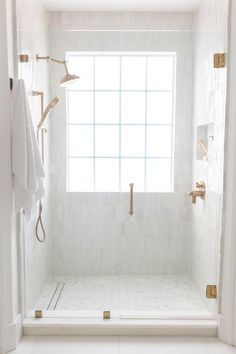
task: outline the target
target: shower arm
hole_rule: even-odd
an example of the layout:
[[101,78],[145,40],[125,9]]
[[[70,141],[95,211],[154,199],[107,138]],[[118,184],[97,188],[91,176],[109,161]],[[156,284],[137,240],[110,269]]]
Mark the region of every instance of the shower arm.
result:
[[37,61],[42,60],[46,60],[48,62],[52,62],[62,64],[64,65],[67,76],[69,74],[67,66],[67,62],[64,60],[60,60],[52,58],[49,56],[42,57],[38,55],[36,55],[36,59]]

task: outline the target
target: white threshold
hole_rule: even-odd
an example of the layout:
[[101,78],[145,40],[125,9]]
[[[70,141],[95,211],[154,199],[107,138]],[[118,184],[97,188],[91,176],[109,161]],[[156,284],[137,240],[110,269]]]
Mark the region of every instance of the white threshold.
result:
[[39,319],[34,317],[34,313],[32,310],[27,316],[23,322],[23,334],[26,335],[166,335],[197,336],[216,336],[217,332],[217,322],[210,313],[206,311],[202,312],[132,312],[111,311],[111,319],[103,320],[103,312],[99,311],[43,311],[43,317]]

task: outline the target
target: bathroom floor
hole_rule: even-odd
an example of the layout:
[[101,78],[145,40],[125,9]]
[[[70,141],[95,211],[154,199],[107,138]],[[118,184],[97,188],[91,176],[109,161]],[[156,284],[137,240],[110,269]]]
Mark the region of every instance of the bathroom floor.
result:
[[154,337],[127,337],[129,336],[121,337],[111,337],[102,336],[91,337],[75,336],[69,337],[59,336],[55,337],[45,336],[36,337],[32,336],[30,337],[23,337],[22,341],[17,349],[11,352],[11,354],[56,354],[76,354],[80,353],[87,354],[143,354],[190,354],[236,354],[236,348],[231,347],[219,341],[215,338],[207,337]]
[[73,276],[61,277],[57,276],[51,278],[43,290],[41,295],[35,307],[36,309],[49,310],[56,310],[60,311],[64,310],[73,311],[102,311],[104,310],[123,311],[195,311],[208,312],[202,300],[189,276]]

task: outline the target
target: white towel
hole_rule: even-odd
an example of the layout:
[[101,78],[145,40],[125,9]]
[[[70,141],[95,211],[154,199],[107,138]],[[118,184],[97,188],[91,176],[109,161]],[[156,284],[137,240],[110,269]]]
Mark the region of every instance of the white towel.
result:
[[12,129],[12,169],[14,189],[14,199],[16,212],[23,209],[26,215],[30,215],[34,204],[43,197],[45,193],[43,183],[43,179],[45,175],[43,166],[40,155],[39,148],[37,141],[29,108],[24,81],[20,79],[13,79],[12,100],[12,115],[11,119]]

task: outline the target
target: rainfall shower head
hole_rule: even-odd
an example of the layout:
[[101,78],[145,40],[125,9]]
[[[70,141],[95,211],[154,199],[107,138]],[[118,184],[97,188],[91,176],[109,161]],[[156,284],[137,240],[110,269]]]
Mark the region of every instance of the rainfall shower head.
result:
[[60,100],[58,96],[55,96],[48,105],[44,111],[41,119],[38,125],[39,130],[42,126],[50,110],[56,106],[56,105]]
[[69,74],[66,62],[64,62],[65,72],[66,70],[66,75],[62,78],[60,82],[60,86],[63,87],[67,86],[75,82],[80,79],[80,77],[76,75],[70,74]]
[[60,82],[60,86],[63,87],[68,86],[68,85],[73,83],[80,79],[81,78],[77,75],[69,74],[67,66],[67,62],[64,60],[60,60],[52,58],[49,56],[44,57],[40,56],[37,53],[36,58],[37,61],[41,60],[45,60],[49,62],[52,62],[62,64],[64,65],[66,74],[65,75],[61,80]]
[[79,78],[79,76],[75,75],[67,74],[61,79],[60,84],[60,86],[63,87],[68,86],[68,85],[73,83],[77,81]]

